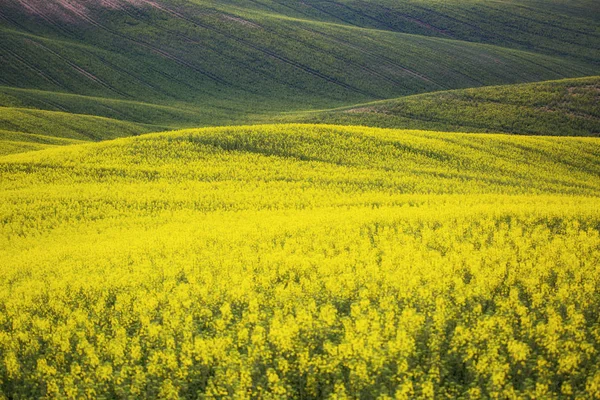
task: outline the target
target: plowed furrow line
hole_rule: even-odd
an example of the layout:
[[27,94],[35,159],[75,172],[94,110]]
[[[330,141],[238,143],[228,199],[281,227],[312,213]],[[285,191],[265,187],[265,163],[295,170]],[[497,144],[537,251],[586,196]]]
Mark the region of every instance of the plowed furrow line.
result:
[[[353,65],[357,68],[365,72],[378,77],[386,81],[395,85],[403,86],[403,82],[381,72],[347,58],[342,57],[331,54],[329,54],[337,60],[349,65]],[[332,36],[327,35],[323,35],[319,32],[311,29],[301,27],[300,29],[306,32],[322,36],[338,44],[340,44],[359,52],[359,53],[367,55],[376,60],[380,58],[380,56],[366,51],[358,46],[352,46]],[[323,51],[320,48],[304,41],[301,41],[304,45],[316,51]],[[433,83],[427,78],[421,76],[421,79]],[[405,72],[410,72],[405,68],[401,68]],[[293,38],[289,39],[293,41]]]
[[197,40],[174,30],[168,29],[160,25],[149,22],[151,21],[141,19],[136,14],[132,13],[130,9],[124,6],[120,3],[110,0],[103,0],[108,4],[116,8],[120,11],[127,15],[131,18],[146,24],[154,27],[182,39],[186,42],[192,44],[199,44],[201,43]]
[[[412,16],[408,14],[397,11],[390,8],[389,7],[379,6],[380,9],[384,10],[386,14],[390,15],[394,15],[414,23],[425,28],[429,30],[440,34],[450,38],[455,38],[451,34],[442,29],[436,27],[430,24],[423,20]],[[369,7],[368,3],[362,2],[363,5]]]
[[161,91],[157,87],[149,83],[145,80],[125,69],[111,62],[105,58],[99,55],[95,55],[101,62],[107,65],[111,68],[121,73],[130,77],[134,80],[151,89],[158,91]]
[[[179,37],[192,44],[202,44],[202,47],[213,51],[218,54],[222,54],[218,46],[213,46],[206,43],[203,43],[194,38],[185,35],[160,25],[144,19],[141,19],[137,16],[125,8],[121,9],[132,18],[140,22],[169,34]],[[262,97],[269,97],[269,95],[260,90],[255,90],[251,88],[241,86],[237,84],[227,83],[224,79],[223,81],[228,86]],[[245,67],[258,75],[266,75],[264,71],[251,67]],[[114,66],[116,70],[119,67]],[[186,85],[191,88],[193,86]],[[127,70],[122,72],[127,73]],[[272,76],[268,75],[272,78]]]
[[9,49],[4,47],[0,46],[0,50],[4,53],[10,55],[28,68],[36,73],[49,82],[65,90],[67,90],[63,84],[53,78],[49,76],[42,70],[38,68],[16,53]]
[[[541,25],[545,27],[548,26],[562,31],[569,32],[579,35],[594,36],[592,37],[600,38],[600,34],[594,33],[591,29],[588,31],[583,31],[567,27],[561,26],[559,24],[553,23],[547,20],[543,22],[530,17],[531,13],[531,9],[528,7],[520,7],[526,10],[526,13],[519,14],[507,10],[494,7],[491,3],[486,3],[486,7],[504,15],[505,16],[510,16],[511,21],[515,21],[515,27],[518,29],[523,26],[527,26],[530,24],[519,24],[516,20],[521,19],[536,24]],[[554,35],[551,39],[562,41],[562,35]],[[572,44],[569,42],[564,41],[562,42]]]
[[140,0],[146,3],[150,4],[154,7],[174,16],[180,19],[188,22],[194,25],[208,30],[226,37],[245,46],[249,47],[253,49],[294,67],[314,76],[318,77],[328,82],[363,95],[369,97],[382,98],[374,94],[362,90],[340,81],[333,77],[324,74],[312,68],[282,56],[268,49],[233,35],[226,32],[220,31],[209,25],[201,23],[185,16],[175,11],[147,0]]
[[371,57],[372,58],[377,61],[382,62],[390,67],[399,69],[407,74],[419,79],[435,85],[442,89],[446,89],[447,87],[431,78],[428,77],[410,69],[387,57],[380,54],[369,51],[348,41],[325,33],[320,31],[312,30],[313,32],[328,38],[341,45],[351,48]]
[[73,32],[69,30],[63,25],[59,24],[55,21],[49,16],[44,13],[31,4],[29,4],[24,0],[17,0],[24,8],[28,10],[35,15],[39,16],[41,18],[45,21],[51,26],[57,30],[64,33],[68,36],[72,36]]
[[117,89],[88,71],[78,65],[67,58],[38,42],[31,40],[31,42],[46,51],[58,58],[67,64],[77,72],[88,79],[106,88],[115,93],[125,97],[131,97],[131,96]]
[[55,111],[59,110],[63,112],[69,113],[72,112],[59,104],[49,100],[45,99],[33,99],[40,102],[46,106],[48,111]]
[[94,26],[116,36],[132,42],[140,46],[148,49],[156,54],[169,59],[181,65],[191,69],[203,75],[216,82],[230,86],[232,85],[219,77],[196,66],[182,59],[156,47],[144,41],[138,40],[114,30],[98,22],[79,10],[73,9],[72,11],[78,15],[78,16]]
[[[365,17],[370,20],[374,22],[376,25],[382,25],[388,28],[388,30],[394,31],[394,27],[385,22],[371,16],[361,11],[355,9],[345,4],[343,4],[336,2],[329,1],[328,3],[344,8],[354,15]],[[371,6],[370,4],[369,8],[373,8],[372,4]]]
[[[333,54],[327,54],[330,56],[346,65],[352,65],[366,73],[376,76],[393,84],[400,85],[402,83],[386,75],[367,66],[358,63],[352,60]],[[317,53],[321,53],[325,50],[311,43],[304,40],[300,40],[296,37],[280,33],[270,28],[262,26],[261,28],[265,31],[274,35],[285,39],[288,41],[301,43],[308,48],[313,50]],[[315,31],[305,28],[300,27],[299,29],[312,34],[316,33]],[[233,16],[232,14],[223,13],[223,14]]]
[[[353,26],[356,27],[360,27],[360,25],[355,24],[340,17],[332,13],[317,7],[314,5],[307,3],[303,3],[303,5],[307,6],[312,9],[317,11],[319,13],[327,15],[335,20],[339,21],[347,25]],[[309,19],[313,19],[310,17],[309,15]]]

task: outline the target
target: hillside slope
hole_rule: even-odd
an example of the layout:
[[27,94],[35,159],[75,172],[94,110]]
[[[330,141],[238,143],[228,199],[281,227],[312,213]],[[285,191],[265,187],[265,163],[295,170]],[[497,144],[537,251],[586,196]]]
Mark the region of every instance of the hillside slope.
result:
[[[106,104],[116,101],[143,103],[165,117],[141,121],[148,113],[137,115],[125,114],[116,119],[167,127],[176,127],[165,108],[188,110],[180,127],[250,122],[249,115],[271,115],[285,111],[329,108],[440,90],[537,81],[597,74],[600,57],[597,51],[600,41],[597,23],[589,19],[594,13],[594,6],[579,0],[578,7],[543,8],[531,1],[526,7],[515,2],[485,3],[472,1],[443,6],[443,2],[430,2],[427,7],[417,1],[399,4],[382,0],[367,3],[355,1],[294,3],[269,1],[240,2],[236,1],[120,0],[68,0],[36,1],[0,0],[0,19],[0,83],[3,91],[15,89],[9,94],[21,102],[29,102],[33,90],[87,97],[81,104],[71,102],[60,111],[114,118],[117,113],[107,109]],[[517,32],[507,23],[483,27],[504,12],[508,16],[521,9],[517,21],[529,15],[525,30]],[[36,102],[35,108],[58,112],[52,103],[65,103],[48,95],[45,102]],[[382,14],[387,7],[405,7],[409,8]],[[385,15],[386,23],[378,23],[373,13]],[[577,10],[590,9],[589,15]]]
[[0,157],[0,354],[0,396],[11,398],[84,396],[174,398],[270,396],[325,398],[345,395],[358,398],[435,396],[441,398],[496,397],[558,397],[566,390],[581,398],[599,392],[595,379],[600,373],[600,349],[597,339],[600,224],[600,142],[594,138],[519,137],[504,135],[443,133],[334,126],[289,125],[200,129],[141,136]]
[[520,134],[562,136],[600,136],[600,77],[591,77],[526,84],[448,91],[418,95],[319,112],[293,113],[281,116],[280,121],[288,121],[401,128],[423,129],[465,132],[502,132]]
[[[97,141],[174,129],[222,123],[237,125],[245,123],[290,122],[319,123],[464,132],[504,132],[509,133],[560,136],[598,136],[600,132],[600,114],[598,106],[600,102],[600,77],[588,77],[530,84],[512,85],[430,93],[324,111],[255,114],[232,109],[214,109],[201,113],[188,105],[164,106],[134,101],[108,99],[26,89],[0,88],[0,153],[7,154],[40,149],[48,146],[72,144],[72,140]],[[44,107],[53,111],[38,110]]]
[[408,0],[404,1],[386,0],[340,0],[332,1],[310,0],[295,2],[273,0],[245,1],[227,0],[241,7],[254,7],[258,9],[308,19],[313,19],[369,28],[498,45],[500,46],[589,61],[598,65],[600,48],[600,8],[595,0],[512,0],[490,1],[466,0]]

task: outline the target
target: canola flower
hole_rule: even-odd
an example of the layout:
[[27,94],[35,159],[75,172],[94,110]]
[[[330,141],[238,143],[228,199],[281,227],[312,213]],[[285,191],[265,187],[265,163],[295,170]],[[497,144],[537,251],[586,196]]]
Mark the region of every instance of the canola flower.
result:
[[475,135],[328,126],[283,125],[192,130],[0,157],[0,398],[443,398],[595,398],[600,396],[600,159],[600,143],[597,139],[512,137],[500,135]]

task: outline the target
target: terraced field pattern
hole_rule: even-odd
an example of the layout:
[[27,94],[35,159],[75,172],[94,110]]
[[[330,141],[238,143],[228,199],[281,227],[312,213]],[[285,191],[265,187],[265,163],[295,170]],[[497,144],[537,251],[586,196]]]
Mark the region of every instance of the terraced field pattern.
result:
[[594,0],[303,0],[0,0],[0,399],[215,399],[447,399],[600,399],[600,9]]

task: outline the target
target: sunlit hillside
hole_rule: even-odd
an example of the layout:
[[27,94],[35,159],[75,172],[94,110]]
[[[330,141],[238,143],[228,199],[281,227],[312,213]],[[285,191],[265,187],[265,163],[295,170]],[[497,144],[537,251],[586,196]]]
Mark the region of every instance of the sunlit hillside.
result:
[[292,125],[190,130],[24,153],[0,158],[0,350],[0,393],[26,398],[87,396],[167,398],[248,397],[483,398],[577,396],[600,396],[600,352],[597,327],[600,226],[600,143],[594,138],[551,138],[388,130],[332,126]]
[[53,399],[594,399],[600,398],[600,12],[597,0],[0,0],[0,400]]
[[288,121],[318,123],[329,123],[394,128],[411,128],[463,132],[503,132],[517,134],[561,136],[600,136],[600,76],[523,84],[437,92],[357,105],[324,111],[285,113],[277,118],[281,121]]

